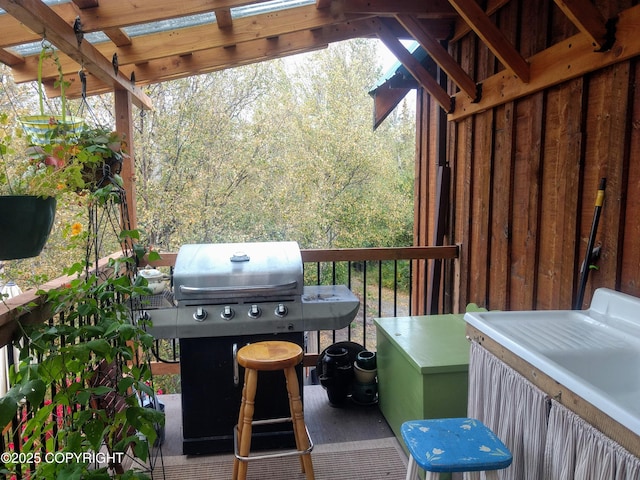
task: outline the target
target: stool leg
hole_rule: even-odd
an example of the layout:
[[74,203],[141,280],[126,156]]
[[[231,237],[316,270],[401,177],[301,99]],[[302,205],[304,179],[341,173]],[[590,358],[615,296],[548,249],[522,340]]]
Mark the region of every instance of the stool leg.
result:
[[485,471],[486,480],[498,480],[498,471],[494,470],[490,471]]
[[[247,372],[245,369],[242,392],[241,397],[241,401],[237,425],[237,430],[236,437],[237,445],[233,447],[239,452],[239,447],[244,417],[244,409],[246,401],[247,376]],[[239,463],[240,463],[239,459],[235,458],[234,463],[232,476],[232,480],[237,480],[238,476]]]
[[[255,397],[257,386],[257,377],[258,373],[256,370],[247,368],[245,371],[245,379],[238,423],[238,448],[240,456],[248,456],[250,452],[253,416],[255,408]],[[234,459],[233,480],[245,480],[247,473],[247,462]]]
[[[309,442],[307,437],[302,404],[300,397],[300,393],[298,380],[295,368],[285,368],[284,373],[286,378],[287,388],[289,398],[290,408],[296,442],[298,450],[303,451],[309,448]],[[312,462],[310,452],[301,456],[302,468],[307,480],[315,480]]]
[[412,455],[410,453],[409,456],[407,469],[407,473],[405,479],[406,480],[418,480],[417,467],[417,465]]

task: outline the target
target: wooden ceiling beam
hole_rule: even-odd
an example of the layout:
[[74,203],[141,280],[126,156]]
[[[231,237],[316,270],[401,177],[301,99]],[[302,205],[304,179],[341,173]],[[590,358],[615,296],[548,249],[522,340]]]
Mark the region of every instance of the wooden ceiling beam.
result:
[[73,0],[73,3],[77,5],[80,9],[96,7],[100,4],[98,0]]
[[25,58],[21,55],[18,55],[5,49],[0,49],[0,62],[11,67],[16,66],[25,62]]
[[479,95],[476,83],[462,68],[453,58],[437,39],[434,38],[415,17],[404,14],[400,14],[395,17],[421,46],[428,52],[431,57],[447,74],[456,85],[464,92],[472,98],[478,100]]
[[594,4],[587,0],[554,0],[556,4],[575,26],[590,39],[597,50],[603,50],[608,41],[608,33],[606,20]]
[[380,39],[386,46],[414,77],[419,84],[424,88],[445,111],[449,113],[453,111],[453,103],[452,99],[448,94],[418,61],[402,44],[398,39],[386,25],[383,18],[371,20],[374,29]]
[[223,29],[227,29],[231,27],[233,23],[231,12],[229,8],[225,8],[221,9],[218,9],[214,11],[218,28]]
[[[79,7],[85,0],[77,0],[73,2],[63,3],[50,6],[53,11],[71,26],[76,17],[80,15],[84,33],[87,33],[128,26],[165,20],[186,16],[212,12],[218,9],[228,9],[255,3],[255,0],[156,0],[152,2],[133,2],[129,0],[105,0],[96,7]],[[0,30],[3,34],[0,38],[0,48],[32,42],[41,40],[38,35],[24,26],[11,15],[0,15]]]
[[[450,39],[451,42],[455,42],[471,31],[472,31],[471,27],[462,19],[458,18],[455,25],[452,37]],[[490,16],[498,12],[502,7],[512,1],[510,0],[488,0],[486,3],[486,8],[485,13]]]
[[110,28],[104,30],[104,34],[113,42],[116,47],[122,47],[127,46],[132,44],[132,41],[129,35],[127,35],[125,31],[119,28]]
[[[333,13],[325,9],[320,11],[313,5],[274,12],[236,19],[233,24],[233,32],[220,29],[212,29],[210,24],[203,25],[136,37],[131,45],[116,49],[108,42],[95,45],[96,50],[109,59],[115,53],[117,53],[120,66],[143,63],[162,58],[190,54],[202,50],[235,45],[263,38],[272,38],[295,31],[312,30],[347,22],[347,16]],[[19,83],[34,80],[38,56],[30,56],[25,59],[25,64],[14,69],[14,80]],[[61,57],[62,68],[65,74],[77,72],[77,66]],[[43,78],[50,78],[58,74],[53,67],[48,65],[43,68]],[[359,16],[349,15],[348,19],[357,20]],[[0,0],[6,2],[10,0]]]
[[0,7],[19,20],[29,28],[53,44],[59,49],[84,67],[88,71],[97,77],[104,83],[117,90],[126,90],[132,95],[132,99],[138,107],[148,109],[153,108],[150,99],[141,91],[132,84],[129,79],[114,71],[111,61],[108,60],[86,40],[78,41],[75,35],[73,28],[69,25],[45,4],[38,0],[0,0]]
[[[329,43],[353,38],[374,37],[375,35],[368,20],[361,20],[345,24],[333,25],[311,31],[307,30],[285,34],[270,39],[264,38],[239,44],[234,47],[219,47],[194,52],[190,55],[180,55],[154,60],[138,65],[125,65],[121,69],[126,76],[135,71],[137,85],[142,86],[153,83],[221,70],[305,52],[325,48]],[[87,78],[87,95],[93,95],[103,93],[109,90],[97,79],[89,74]],[[78,98],[81,92],[77,75],[70,74],[68,78],[71,84],[66,93],[68,98]]]
[[443,19],[451,19],[457,17],[457,13],[447,0],[432,0],[428,1],[420,0],[342,0],[339,7],[342,12],[347,13],[366,13],[378,16],[393,16],[397,14],[409,14],[420,18]]
[[449,0],[450,2],[460,15],[507,69],[511,70],[522,82],[528,83],[530,79],[530,67],[527,62],[491,20],[475,0]]
[[137,2],[129,0],[110,0],[102,2],[98,8],[83,10],[81,15],[83,23],[88,31],[97,31],[107,28],[121,28],[127,26],[150,23],[159,21],[212,12],[223,9],[229,9],[264,2],[269,0],[160,0]]

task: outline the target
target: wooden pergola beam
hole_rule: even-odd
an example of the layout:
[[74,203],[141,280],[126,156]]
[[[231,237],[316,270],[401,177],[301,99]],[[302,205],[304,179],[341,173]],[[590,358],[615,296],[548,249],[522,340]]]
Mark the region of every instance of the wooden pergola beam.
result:
[[396,16],[397,19],[412,36],[429,54],[438,65],[447,73],[454,83],[459,86],[461,90],[475,100],[478,96],[476,82],[470,77],[439,42],[425,29],[423,24],[411,15],[401,14]]
[[11,67],[16,66],[25,62],[25,58],[21,55],[18,55],[5,49],[0,49],[0,62]]
[[[131,64],[144,64],[154,60],[168,57],[193,54],[199,51],[220,47],[228,47],[261,39],[275,38],[291,32],[318,29],[333,25],[344,25],[347,17],[354,21],[366,17],[353,15],[334,14],[327,10],[317,10],[314,5],[236,19],[233,23],[233,35],[224,29],[212,28],[212,24],[206,24],[136,37],[132,45],[116,49],[120,66]],[[16,82],[34,81],[37,62],[37,55],[26,59],[25,65],[14,69],[14,78]],[[115,51],[110,41],[95,45],[95,49],[109,59]],[[54,66],[48,65],[43,68],[43,78],[50,78],[58,76]],[[77,65],[72,65],[61,58],[64,73],[68,74],[77,72]]]
[[[326,48],[329,43],[359,37],[375,36],[368,20],[360,20],[349,23],[329,26],[311,31],[307,30],[285,34],[272,38],[262,38],[249,42],[240,43],[233,47],[219,47],[194,52],[189,55],[176,55],[147,62],[137,65],[125,65],[120,68],[126,76],[135,71],[136,83],[140,86],[153,83],[222,70],[223,69],[296,54],[305,51]],[[108,91],[107,87],[89,74],[87,78],[87,91],[90,96]],[[77,75],[71,73],[68,79],[71,83],[66,92],[68,98],[77,98],[81,93]]]
[[0,0],[0,7],[22,22],[26,26],[50,42],[103,82],[116,90],[124,90],[130,93],[134,102],[139,108],[148,109],[152,108],[151,100],[127,78],[123,74],[115,72],[111,62],[107,59],[87,41],[78,42],[73,27],[69,25],[48,6],[39,0]]
[[230,28],[233,23],[230,8],[224,8],[222,9],[218,9],[214,11],[218,28],[225,29]]
[[594,4],[587,0],[554,0],[556,4],[575,26],[591,40],[594,46],[599,50],[603,49],[607,43],[608,35],[606,20]]
[[[139,24],[156,22],[188,15],[194,15],[212,12],[217,9],[228,9],[242,6],[256,2],[251,0],[217,0],[213,1],[193,0],[154,0],[154,2],[133,2],[129,0],[104,0],[97,7],[94,0],[77,0],[72,2],[50,5],[51,10],[71,25],[77,16],[80,16],[84,32],[87,33],[125,27]],[[0,30],[3,34],[0,40],[0,47],[12,46],[37,41],[41,38],[35,33],[23,27],[19,21],[11,15],[0,15]]]
[[528,83],[530,79],[530,67],[527,62],[491,20],[475,0],[449,0],[452,5],[472,29],[496,56],[506,68],[510,70],[524,83]]
[[344,0],[341,4],[340,9],[346,13],[366,13],[382,17],[386,16],[390,17],[399,13],[412,15],[419,18],[426,19],[452,19],[457,17],[456,13],[447,0],[396,0],[392,3],[387,0]]
[[418,61],[411,54],[391,31],[382,19],[374,19],[371,22],[379,38],[414,77],[419,84],[432,95],[432,96],[445,111],[451,113],[453,110],[453,103],[452,99],[448,94]]

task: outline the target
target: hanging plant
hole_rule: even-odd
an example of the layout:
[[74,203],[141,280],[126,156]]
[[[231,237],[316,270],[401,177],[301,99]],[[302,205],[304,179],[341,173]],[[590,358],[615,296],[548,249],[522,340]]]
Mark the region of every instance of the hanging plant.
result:
[[[145,479],[150,477],[144,472],[134,469],[124,472],[121,462],[126,452],[145,462],[164,422],[164,414],[156,408],[149,408],[144,399],[156,399],[146,353],[152,348],[153,340],[141,324],[134,321],[127,301],[133,297],[147,295],[149,291],[143,278],[135,276],[135,267],[144,251],[133,254],[128,248],[120,258],[110,260],[106,270],[102,272],[92,271],[89,254],[96,239],[95,234],[79,237],[86,242],[86,257],[63,272],[75,278],[58,289],[38,293],[44,296],[52,314],[52,321],[20,326],[22,335],[13,343],[20,351],[19,367],[11,372],[12,387],[0,400],[0,424],[12,424],[12,433],[18,444],[8,446],[10,460],[0,465],[0,474],[8,478],[22,474],[33,480],[59,478],[98,480],[112,478]],[[114,465],[95,465],[91,460],[103,449],[111,453]],[[103,189],[91,204],[95,207],[102,201],[116,201],[119,195],[115,190],[110,193]],[[121,231],[118,237],[124,245],[139,240],[138,231]],[[54,461],[61,458],[73,458],[67,462]],[[18,423],[11,423],[17,413]]]
[[[56,142],[65,135],[74,135],[83,123],[82,119],[67,114],[66,95],[66,89],[70,84],[65,80],[60,60],[52,46],[48,43],[43,41],[38,61],[37,82],[39,101],[39,114],[19,117],[21,124],[31,143],[35,145],[44,145]],[[58,77],[54,84],[55,87],[60,89],[61,107],[61,115],[51,115],[45,113],[44,103],[45,97],[42,78],[43,64],[46,59],[51,59],[56,65]]]

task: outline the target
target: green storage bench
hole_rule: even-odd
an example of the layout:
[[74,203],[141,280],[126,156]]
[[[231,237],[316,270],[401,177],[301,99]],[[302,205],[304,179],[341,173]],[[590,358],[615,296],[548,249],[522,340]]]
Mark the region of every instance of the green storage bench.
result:
[[405,421],[419,419],[459,417],[466,417],[468,385],[469,343],[466,339],[463,315],[441,315],[382,318],[374,319],[377,331],[377,365],[379,400],[379,407],[397,438],[402,442],[400,428]]

